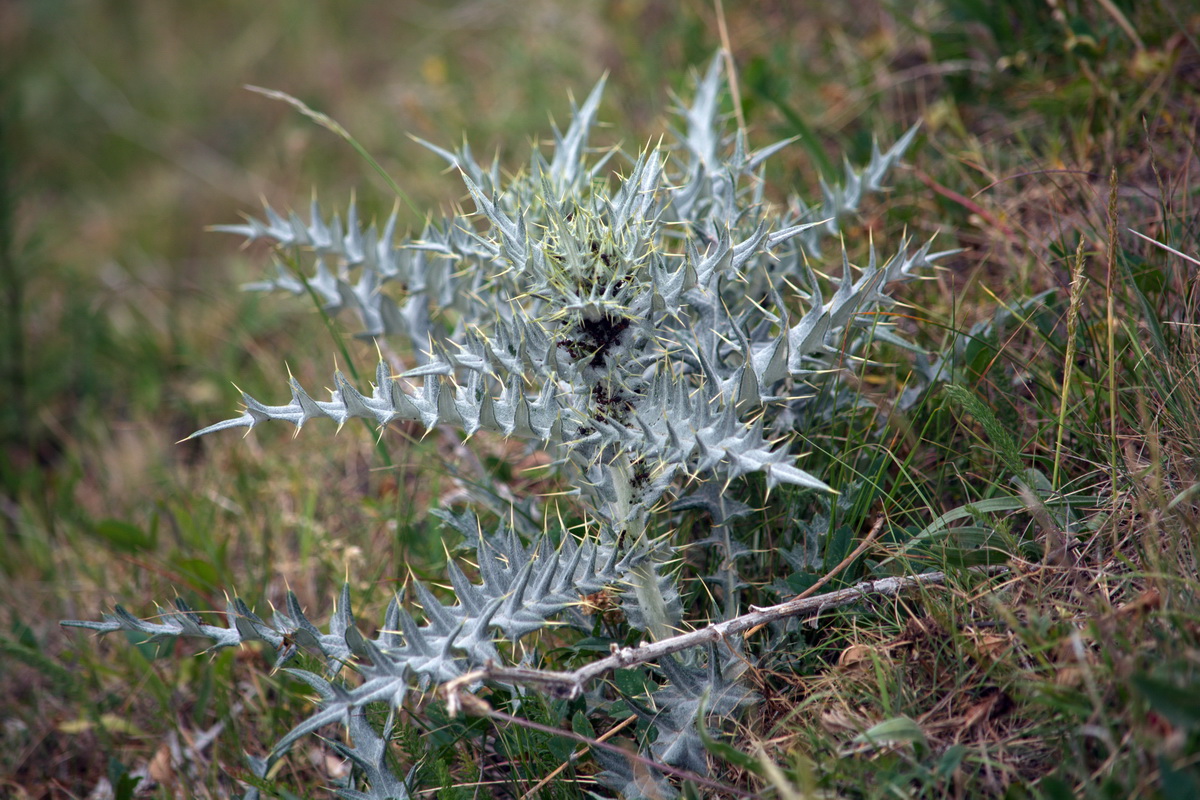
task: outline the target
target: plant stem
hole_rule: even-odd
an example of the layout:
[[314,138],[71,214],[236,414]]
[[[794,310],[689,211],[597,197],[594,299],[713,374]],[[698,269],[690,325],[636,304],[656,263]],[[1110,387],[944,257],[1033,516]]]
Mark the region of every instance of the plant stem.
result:
[[1053,469],[1051,480],[1051,485],[1056,491],[1061,490],[1059,483],[1063,439],[1076,347],[1076,335],[1083,288],[1083,269],[1085,262],[1083,255],[1084,241],[1081,237],[1076,253],[1070,289],[1070,297],[1067,318],[1067,338],[1064,359],[1063,373]]

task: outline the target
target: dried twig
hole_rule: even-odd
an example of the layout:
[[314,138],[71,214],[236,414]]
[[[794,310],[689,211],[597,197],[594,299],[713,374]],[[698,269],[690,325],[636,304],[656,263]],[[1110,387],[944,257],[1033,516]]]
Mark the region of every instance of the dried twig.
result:
[[[569,730],[557,728],[513,715],[494,709],[484,700],[473,695],[468,694],[459,698],[463,702],[458,706],[473,716],[486,717],[572,740],[588,746],[608,751],[655,770],[717,791],[745,797],[756,797],[756,795],[743,789],[716,781],[688,770],[655,761],[619,746],[581,735]],[[461,678],[447,684],[442,691],[447,691],[451,685],[460,682]],[[453,705],[448,696],[448,705]]]
[[590,682],[615,669],[658,660],[664,656],[703,644],[717,642],[773,621],[798,616],[815,617],[827,609],[845,606],[870,596],[889,597],[915,586],[944,584],[946,577],[942,571],[917,575],[896,577],[863,582],[847,588],[812,597],[799,597],[765,608],[752,607],[749,613],[669,638],[628,648],[613,647],[611,655],[574,671],[566,672],[503,666],[490,661],[481,669],[470,672],[445,684],[442,689],[450,711],[454,713],[478,700],[463,691],[480,680],[495,680],[529,686],[556,697],[572,699],[581,695]]
[[[862,541],[857,548],[832,569],[810,586],[791,600],[797,600],[809,597],[839,574],[852,563],[873,544],[881,532],[885,517],[879,516],[868,535]],[[761,623],[747,631],[745,635],[747,639],[757,633],[767,623]]]
[[1019,244],[1020,240],[1011,228],[1003,223],[993,214],[978,203],[951,189],[940,184],[924,172],[918,169],[914,169],[914,175],[923,183],[932,190],[976,215],[982,220],[1005,236],[1009,241]]
[[[587,752],[587,748],[581,748],[573,754],[570,758],[549,774],[522,796],[519,800],[529,800],[558,776],[573,762]],[[595,739],[597,743],[605,742],[619,732],[638,719],[636,715],[632,715]]]

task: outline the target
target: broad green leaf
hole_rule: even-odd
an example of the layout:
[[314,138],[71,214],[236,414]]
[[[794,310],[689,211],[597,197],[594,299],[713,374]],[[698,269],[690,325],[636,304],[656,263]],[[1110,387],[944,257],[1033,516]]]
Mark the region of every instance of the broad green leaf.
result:
[[913,720],[905,716],[897,716],[879,723],[855,737],[852,741],[861,744],[881,745],[904,744],[911,744],[924,749],[928,749],[928,740],[919,725]]
[[105,519],[93,525],[93,532],[115,549],[123,552],[134,553],[151,550],[156,546],[156,536],[131,523],[115,519]]

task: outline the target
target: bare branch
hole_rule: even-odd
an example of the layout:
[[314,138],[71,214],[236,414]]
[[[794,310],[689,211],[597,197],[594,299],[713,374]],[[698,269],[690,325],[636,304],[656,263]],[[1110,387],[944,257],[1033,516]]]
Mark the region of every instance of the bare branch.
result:
[[613,670],[658,660],[664,656],[703,644],[717,642],[777,620],[792,617],[818,617],[823,611],[848,605],[868,597],[891,597],[910,587],[944,584],[946,577],[942,571],[916,575],[895,577],[863,582],[851,587],[812,597],[800,596],[773,606],[762,608],[751,607],[751,611],[738,617],[665,639],[629,648],[613,647],[611,655],[574,671],[565,672],[501,666],[489,661],[482,669],[473,671],[445,684],[442,690],[452,714],[475,698],[463,694],[463,690],[481,680],[494,680],[530,686],[553,696],[570,699],[580,696],[590,682]]
[[[623,747],[611,744],[600,738],[590,738],[569,730],[557,728],[493,709],[486,701],[471,695],[465,695],[462,700],[470,699],[461,706],[472,716],[489,718],[565,738],[596,749],[602,749],[625,758],[649,768],[708,788],[742,797],[758,796],[741,788],[722,783],[688,770],[655,761]],[[452,684],[461,687],[461,678],[446,684],[443,690],[448,692]],[[448,705],[454,708],[448,696]]]

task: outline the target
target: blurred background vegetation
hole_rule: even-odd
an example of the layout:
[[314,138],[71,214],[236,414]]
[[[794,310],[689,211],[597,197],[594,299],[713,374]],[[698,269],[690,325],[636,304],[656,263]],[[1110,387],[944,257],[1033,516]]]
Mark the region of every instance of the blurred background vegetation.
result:
[[[160,793],[225,796],[235,788],[224,774],[290,727],[303,703],[247,651],[200,659],[60,631],[58,619],[94,617],[117,601],[148,611],[178,593],[199,609],[221,608],[231,587],[262,609],[290,586],[309,608],[327,608],[349,574],[365,620],[411,574],[438,580],[447,555],[429,510],[461,499],[459,474],[427,467],[443,459],[521,494],[520,448],[484,440],[477,463],[451,442],[385,437],[395,469],[385,469],[367,435],[312,429],[296,444],[286,429],[176,444],[196,428],[229,415],[237,399],[231,380],[257,397],[278,398],[286,362],[306,386],[321,385],[333,370],[333,346],[319,317],[304,302],[237,291],[267,268],[266,254],[204,229],[260,207],[299,207],[317,189],[326,207],[343,207],[353,194],[366,214],[385,214],[397,200],[347,144],[286,106],[242,89],[247,83],[288,92],[344,124],[421,209],[446,210],[466,196],[459,179],[409,136],[452,147],[462,140],[519,170],[531,140],[606,73],[610,80],[601,119],[613,122],[612,140],[632,149],[670,124],[671,94],[723,44],[717,9],[709,2],[559,0],[300,4],[42,0],[0,3],[0,699],[0,794],[18,797],[87,797],[106,779],[118,795],[123,773],[142,768]],[[854,233],[895,240],[904,227],[966,250],[908,297],[935,326],[909,331],[931,343],[1048,290],[1060,301],[1042,337],[999,339],[981,357],[989,364],[1009,345],[1031,364],[1046,350],[1057,352],[1072,256],[1080,240],[1103,262],[1110,169],[1117,168],[1122,223],[1195,255],[1200,12],[1190,3],[925,0],[837,4],[726,2],[727,38],[739,70],[741,107],[754,145],[803,136],[770,167],[779,194],[837,173],[842,152],[855,161],[915,122],[924,121],[921,147]],[[1193,321],[1195,269],[1137,244],[1125,245],[1130,277],[1155,320]],[[1053,451],[1052,416],[1024,402],[1019,386],[991,383],[985,365],[976,370],[981,393],[1031,454]],[[949,470],[935,454],[963,455],[971,442],[952,424],[933,430],[922,469],[944,470],[948,483],[998,480],[990,449]],[[1098,404],[1069,440],[1071,476],[1087,475],[1117,444],[1099,434],[1108,412]],[[1168,751],[1148,744],[1133,754],[1126,789],[1150,780]],[[330,770],[316,745],[279,780],[299,786]],[[929,519],[970,492],[950,484],[920,507]],[[1085,342],[1100,346],[1103,294],[1085,308]],[[1064,758],[1049,744],[1047,756],[1020,779],[1032,787]],[[1121,461],[1155,458],[1146,445],[1123,439]],[[818,764],[820,745],[794,740],[780,763],[803,751]],[[360,366],[374,363],[372,345],[353,342]],[[900,391],[899,381],[863,389],[882,398]],[[1154,415],[1157,389],[1145,388],[1142,415]],[[952,790],[954,781],[935,774],[926,785]],[[1177,435],[1200,440],[1185,418]],[[1180,675],[1200,666],[1181,655]],[[220,726],[216,742],[191,746]],[[1067,775],[1063,792],[1087,784]],[[1172,729],[1194,734],[1195,718]]]

